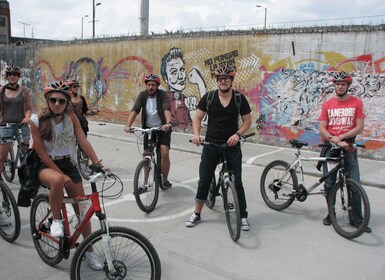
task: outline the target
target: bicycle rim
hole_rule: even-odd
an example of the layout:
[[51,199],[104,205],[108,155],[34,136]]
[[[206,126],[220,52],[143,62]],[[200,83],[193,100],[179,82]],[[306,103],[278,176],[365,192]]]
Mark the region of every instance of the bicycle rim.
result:
[[226,181],[223,193],[223,196],[225,212],[226,220],[229,232],[231,237],[234,242],[237,242],[240,236],[241,226],[240,208],[237,194],[234,183],[230,181]]
[[347,239],[352,239],[361,235],[365,230],[368,225],[370,217],[370,205],[369,200],[365,191],[360,184],[350,179],[346,179],[346,186],[338,182],[331,191],[329,195],[329,215],[334,228],[338,234]]
[[[138,232],[129,228],[121,227],[109,227],[109,234],[108,247],[106,246],[107,240],[105,233],[101,230],[94,232],[83,241],[75,252],[71,265],[71,280],[90,279],[90,280],[109,279],[156,280],[161,279],[161,265],[159,257],[155,249],[148,239]],[[85,257],[85,253],[90,250],[94,252],[100,264],[104,265],[103,269],[99,270],[93,270],[89,265]],[[115,270],[114,272],[109,270],[106,255],[106,251],[110,251],[111,262]],[[102,239],[104,235],[106,242]]]
[[157,203],[159,195],[159,187],[160,183],[157,178],[158,175],[155,169],[155,167],[151,160],[146,158],[141,161],[138,165],[135,171],[134,178],[134,194],[138,207],[143,211],[147,213],[153,211]]
[[41,259],[46,263],[51,266],[58,264],[63,258],[59,251],[59,243],[54,241],[43,234],[44,233],[49,234],[51,222],[52,222],[52,216],[48,200],[48,196],[43,194],[39,194],[33,201],[31,208],[30,220],[30,224],[33,242],[38,253]]
[[4,240],[10,242],[14,242],[18,237],[20,233],[20,216],[18,208],[16,201],[12,192],[9,188],[4,182],[0,181],[1,192],[0,197],[0,234]]
[[83,153],[79,144],[78,147],[77,154],[77,158],[78,168],[81,175],[84,179],[88,180],[90,175],[91,175],[91,171],[89,168],[89,158],[83,154]]
[[262,197],[267,206],[275,210],[279,211],[285,209],[291,205],[294,201],[293,190],[298,186],[298,180],[294,170],[287,171],[290,166],[287,162],[278,160],[270,163],[265,167],[261,176],[260,185],[260,189]]
[[4,170],[2,173],[4,177],[8,182],[12,182],[14,180],[15,174],[15,167],[14,169],[15,158],[13,148],[13,146],[11,146],[7,156],[6,162],[5,160],[4,165]]

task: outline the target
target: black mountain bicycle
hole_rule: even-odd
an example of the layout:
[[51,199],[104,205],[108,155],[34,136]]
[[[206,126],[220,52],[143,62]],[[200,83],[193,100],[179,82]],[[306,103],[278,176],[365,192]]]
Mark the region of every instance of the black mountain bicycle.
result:
[[[228,169],[226,154],[226,150],[230,147],[226,143],[222,144],[217,144],[203,141],[201,144],[203,146],[214,146],[218,148],[221,155],[221,161],[217,164],[222,164],[218,176],[218,180],[216,180],[215,173],[213,177],[210,185],[208,199],[206,200],[206,204],[210,209],[214,208],[216,196],[222,196],[225,213],[226,220],[230,236],[235,243],[239,240],[241,231],[241,220],[239,202],[235,184],[235,180],[234,176],[233,171]],[[241,136],[240,142],[244,142],[248,138],[256,134],[254,133]]]

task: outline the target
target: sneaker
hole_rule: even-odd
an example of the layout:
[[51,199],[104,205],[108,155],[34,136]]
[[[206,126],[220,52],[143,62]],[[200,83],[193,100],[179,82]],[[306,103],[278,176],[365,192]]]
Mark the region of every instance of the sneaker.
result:
[[329,215],[327,215],[323,220],[323,225],[328,226],[330,226],[331,225],[331,221]]
[[173,188],[172,187],[172,185],[170,181],[165,181],[163,184],[163,188],[164,190],[169,189]]
[[0,225],[1,227],[5,227],[11,225],[11,223],[8,218],[8,217],[5,213],[1,213],[0,216]]
[[140,186],[138,189],[138,194],[142,194],[147,192],[148,188],[147,189],[147,185],[143,185],[145,186]]
[[51,225],[50,228],[50,234],[52,237],[59,238],[63,237],[64,235],[63,225],[61,220],[53,220]]
[[251,226],[250,225],[247,218],[242,218],[241,221],[241,229],[244,231],[249,231]]
[[97,255],[93,252],[86,252],[85,255],[86,260],[91,268],[94,270],[102,270],[104,268],[104,264]]
[[201,220],[200,215],[198,215],[194,212],[190,218],[185,224],[186,227],[193,227]]
[[[367,233],[371,233],[372,231],[372,230],[368,225],[365,229],[366,234]],[[360,224],[355,224],[351,223],[351,227],[352,226],[356,228],[360,227]]]

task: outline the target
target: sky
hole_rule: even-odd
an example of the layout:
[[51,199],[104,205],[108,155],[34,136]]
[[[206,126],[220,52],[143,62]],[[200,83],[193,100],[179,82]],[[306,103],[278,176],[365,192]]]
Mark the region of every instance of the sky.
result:
[[[254,0],[149,0],[149,34],[180,31],[233,30],[257,28],[263,29],[266,14],[266,28],[283,28],[311,26],[323,26],[355,24],[385,24],[385,6],[381,0]],[[11,33],[13,37],[64,40],[80,39],[83,30],[83,39],[92,38],[93,30],[92,26],[93,4],[92,0],[9,0],[11,12]],[[140,0],[93,0],[101,5],[95,6],[95,37],[136,35],[140,34]]]

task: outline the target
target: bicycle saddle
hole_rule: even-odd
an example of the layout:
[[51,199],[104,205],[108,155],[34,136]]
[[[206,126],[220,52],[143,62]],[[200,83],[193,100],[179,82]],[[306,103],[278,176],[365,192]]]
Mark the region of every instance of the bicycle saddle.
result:
[[308,146],[308,143],[307,142],[295,139],[293,139],[289,140],[289,141],[292,146],[292,147],[299,148],[303,147],[304,146]]

